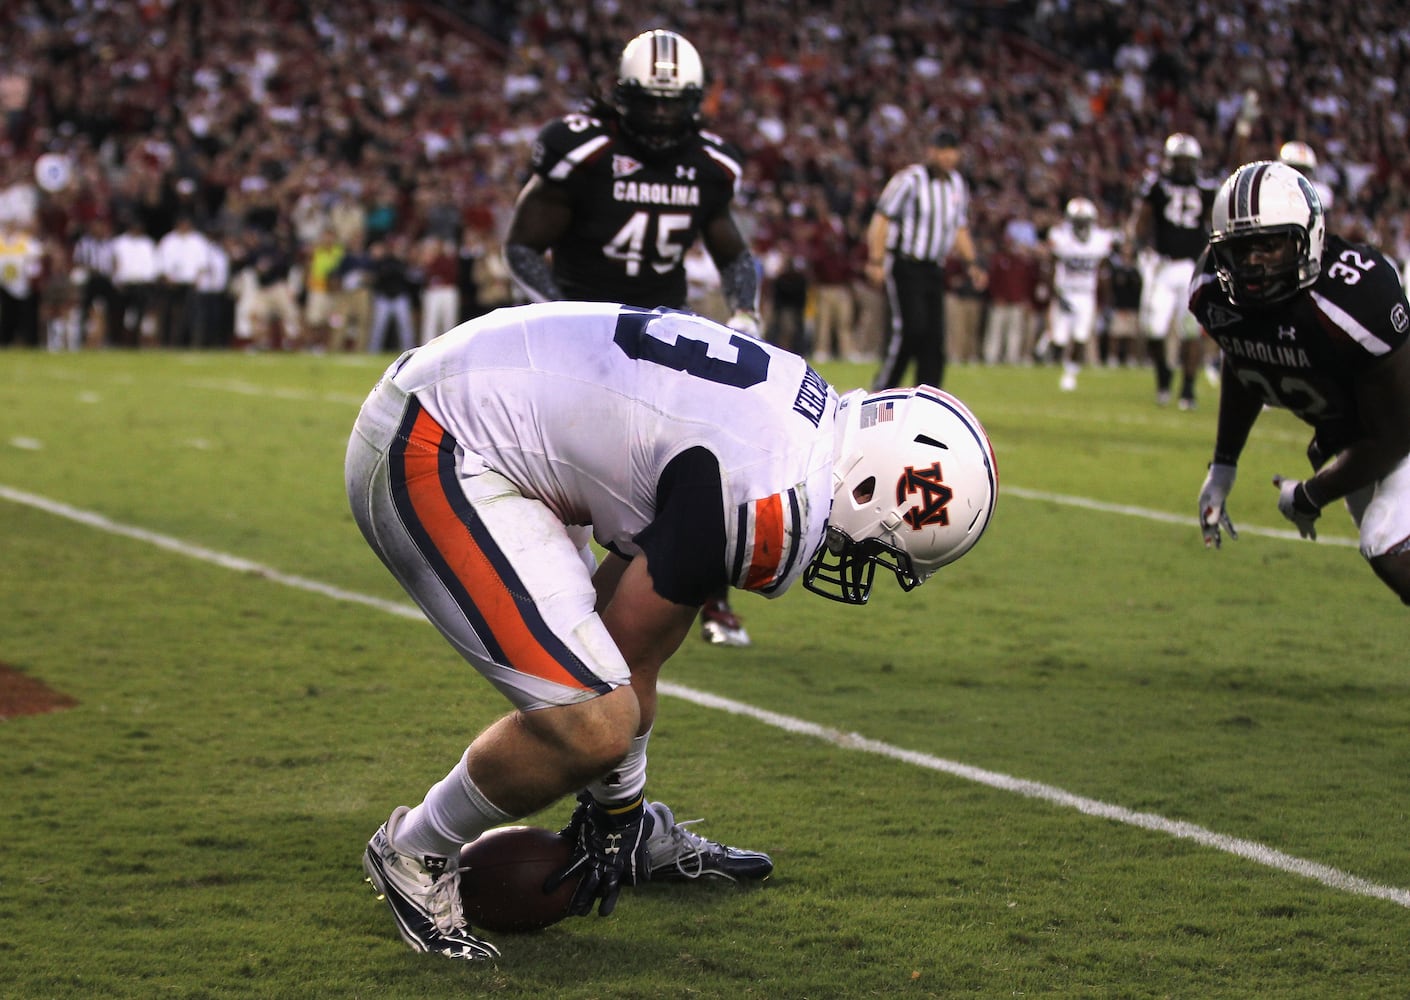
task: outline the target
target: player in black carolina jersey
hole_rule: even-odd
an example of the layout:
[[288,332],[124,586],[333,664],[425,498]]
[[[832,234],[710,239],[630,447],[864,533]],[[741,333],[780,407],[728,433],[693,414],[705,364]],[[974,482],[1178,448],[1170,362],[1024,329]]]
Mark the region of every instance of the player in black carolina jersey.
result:
[[[700,128],[704,78],[699,54],[690,42],[675,32],[658,29],[642,33],[625,46],[611,100],[594,99],[585,110],[548,123],[540,132],[532,154],[532,175],[519,195],[506,239],[505,259],[514,278],[535,301],[570,299],[619,302],[646,308],[686,306],[685,252],[700,237],[720,273],[722,292],[733,314],[726,325],[756,338],[760,335],[758,266],[732,214],[731,206],[742,171],[742,155],[718,136]],[[702,636],[713,644],[748,646],[749,636],[730,607],[727,589],[702,610]]]
[[1194,406],[1194,383],[1204,353],[1198,330],[1182,330],[1180,322],[1195,264],[1208,239],[1206,229],[1216,185],[1198,174],[1202,148],[1192,135],[1176,132],[1165,140],[1160,170],[1146,177],[1127,228],[1127,243],[1137,250],[1143,281],[1138,323],[1154,366],[1158,404],[1168,404],[1173,377],[1171,364],[1178,361],[1182,370],[1181,407],[1186,410]]
[[1360,532],[1360,550],[1380,579],[1410,605],[1410,347],[1410,312],[1396,269],[1378,250],[1326,235],[1323,211],[1314,187],[1292,167],[1270,160],[1240,166],[1224,183],[1216,196],[1209,244],[1190,289],[1190,310],[1223,350],[1220,402],[1213,460],[1199,498],[1199,515],[1206,545],[1220,545],[1222,528],[1237,538],[1225,508],[1237,461],[1264,405],[1287,408],[1315,430],[1307,452],[1314,473],[1304,481],[1275,475],[1279,509],[1305,537],[1316,538],[1315,523],[1325,505],[1342,497]]

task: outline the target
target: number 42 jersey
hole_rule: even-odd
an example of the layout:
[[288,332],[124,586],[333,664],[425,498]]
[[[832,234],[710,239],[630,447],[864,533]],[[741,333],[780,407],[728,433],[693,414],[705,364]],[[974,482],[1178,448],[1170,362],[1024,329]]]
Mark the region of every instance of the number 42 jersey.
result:
[[[628,558],[641,552],[641,535],[671,531],[670,550],[739,587],[775,596],[793,584],[822,540],[830,510],[837,393],[801,358],[692,314],[598,303],[554,302],[502,309],[461,325],[406,356],[391,376],[453,440],[454,460],[462,476],[492,470],[508,478],[523,494],[543,501],[564,524],[591,524],[597,542]],[[684,454],[706,455],[714,496],[701,496],[698,477],[670,497],[670,467]],[[676,524],[656,524],[665,499]],[[714,546],[703,555],[691,547]]]
[[1329,450],[1338,450],[1364,434],[1354,389],[1361,374],[1375,362],[1403,346],[1410,332],[1410,314],[1396,268],[1377,250],[1330,235],[1326,239],[1319,276],[1307,291],[1277,305],[1245,310],[1230,303],[1217,278],[1212,255],[1205,251],[1191,286],[1190,311],[1224,352],[1225,377],[1235,377],[1268,405],[1288,409],[1317,430],[1319,439]]
[[622,302],[647,307],[684,307],[687,295],[684,255],[708,222],[729,211],[742,171],[742,155],[718,136],[703,130],[671,152],[645,159],[609,125],[588,114],[572,114],[549,123],[540,132],[532,154],[532,170],[547,182],[564,186],[571,205],[572,225],[552,249],[553,271],[567,299]]

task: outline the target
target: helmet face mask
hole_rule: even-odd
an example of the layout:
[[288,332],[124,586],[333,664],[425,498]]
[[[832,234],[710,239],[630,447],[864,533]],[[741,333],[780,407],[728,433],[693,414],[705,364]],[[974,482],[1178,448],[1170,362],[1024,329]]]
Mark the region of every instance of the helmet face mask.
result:
[[997,472],[989,439],[976,418],[958,399],[930,386],[866,394],[860,389],[845,395],[839,405],[832,507],[826,537],[804,572],[803,585],[811,591],[848,604],[866,604],[877,566],[892,572],[903,591],[913,590],[941,567],[955,561],[975,545],[989,523],[997,495]]
[[657,29],[634,37],[623,50],[612,100],[624,133],[647,153],[665,153],[679,146],[698,130],[703,96],[703,67],[698,53],[691,43],[675,32]]
[[1231,304],[1238,306],[1262,306],[1284,301],[1314,283],[1320,273],[1320,261],[1325,238],[1325,221],[1318,195],[1304,176],[1287,164],[1271,161],[1258,161],[1241,166],[1222,185],[1216,197],[1211,223],[1210,251],[1213,256],[1216,276]]

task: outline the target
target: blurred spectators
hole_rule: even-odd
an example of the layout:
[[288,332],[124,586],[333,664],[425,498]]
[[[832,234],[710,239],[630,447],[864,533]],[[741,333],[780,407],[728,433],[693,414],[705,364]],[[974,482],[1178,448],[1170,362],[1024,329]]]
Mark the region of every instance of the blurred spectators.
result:
[[[184,214],[216,240],[282,228],[298,261],[325,226],[349,249],[379,236],[477,238],[497,247],[538,125],[579,106],[590,89],[606,90],[622,40],[647,27],[670,26],[692,38],[713,74],[705,107],[749,160],[737,203],[758,255],[788,235],[790,220],[866,219],[884,179],[922,152],[917,144],[942,125],[966,136],[973,231],[994,234],[1009,219],[1025,220],[1035,242],[1074,193],[1094,197],[1104,218],[1125,217],[1141,174],[1158,161],[1162,139],[1178,129],[1197,136],[1211,168],[1229,169],[1244,150],[1271,157],[1289,139],[1308,143],[1335,198],[1339,228],[1394,251],[1410,209],[1410,121],[1403,109],[1410,82],[1410,41],[1399,6],[1380,0],[1350,6],[1298,0],[1244,0],[1193,6],[1170,0],[1023,0],[978,4],[912,2],[895,5],[707,0],[668,7],[632,0],[592,8],[556,0],[427,2],[268,0],[253,17],[248,3],[120,0],[17,0],[0,6],[0,217],[33,225],[36,239],[60,241],[70,252],[99,217],[160,240]],[[1246,113],[1249,93],[1258,95],[1256,117]],[[495,289],[483,304],[513,300]],[[869,302],[857,322],[875,323]]]

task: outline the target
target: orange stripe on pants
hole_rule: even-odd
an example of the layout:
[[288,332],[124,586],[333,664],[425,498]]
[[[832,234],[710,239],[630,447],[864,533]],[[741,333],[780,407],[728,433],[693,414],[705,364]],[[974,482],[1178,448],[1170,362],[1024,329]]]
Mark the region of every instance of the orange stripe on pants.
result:
[[[466,598],[474,607],[465,609],[472,620],[482,619],[511,668],[563,685],[584,689],[591,687],[562,664],[559,656],[574,657],[561,640],[552,634],[535,611],[531,599],[513,577],[513,570],[501,558],[497,566],[492,540],[456,486],[452,452],[444,444],[450,440],[445,430],[420,407],[402,453],[405,493],[419,525],[442,562],[441,575],[448,571],[461,596],[456,599],[463,605]],[[541,641],[538,634],[552,635],[552,643],[562,651],[556,654]],[[471,524],[456,511],[457,503],[465,508]],[[477,535],[491,548],[488,552]]]

